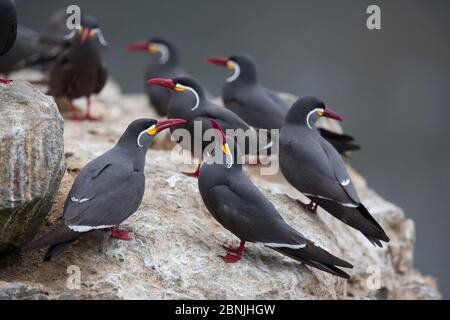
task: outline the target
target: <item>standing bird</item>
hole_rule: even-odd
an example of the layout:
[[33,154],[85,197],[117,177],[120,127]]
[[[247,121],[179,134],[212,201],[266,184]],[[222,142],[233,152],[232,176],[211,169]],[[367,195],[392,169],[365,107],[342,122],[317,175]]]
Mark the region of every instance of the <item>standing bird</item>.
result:
[[87,113],[85,117],[78,117],[76,114],[76,108],[72,102],[71,108],[73,120],[90,120],[94,121],[99,119],[92,116],[90,112],[91,106],[90,96],[101,92],[107,81],[107,70],[102,57],[102,48],[107,45],[102,33],[95,18],[88,16],[84,16],[82,20],[82,26],[79,30],[74,30],[67,38],[70,42],[67,49],[63,51],[51,68],[50,73],[49,94],[56,97],[65,97],[72,101],[77,98],[86,97],[87,101]]
[[[190,78],[163,79],[157,78],[148,80],[148,84],[168,88],[172,92],[172,96],[170,100],[168,112],[168,117],[175,117],[188,120],[187,124],[182,126],[190,132],[191,141],[181,141],[183,148],[190,150],[195,157],[202,158],[205,148],[209,145],[209,141],[202,141],[201,148],[196,148],[196,139],[202,138],[204,134],[207,130],[212,128],[210,122],[211,118],[215,120],[225,129],[240,129],[244,132],[248,133],[248,137],[240,143],[241,149],[244,150],[244,154],[260,154],[265,150],[270,151],[270,141],[259,141],[258,132],[250,126],[235,113],[227,109],[215,104],[208,99],[205,91],[199,83]],[[195,127],[200,121],[202,137],[196,137]],[[187,175],[197,177],[199,172],[200,164],[195,172]]]
[[[166,39],[160,37],[156,37],[148,41],[131,44],[126,47],[130,51],[138,51],[149,52],[150,60],[145,72],[145,80],[156,78],[175,78],[188,76],[188,74],[180,65],[179,52],[175,45]],[[165,88],[154,86],[146,86],[146,91],[151,105],[155,107],[160,116],[166,116],[168,112],[168,106],[171,92]]]
[[37,66],[42,67],[49,64],[55,60],[63,49],[65,44],[64,39],[43,35],[29,28],[19,25],[17,28],[17,35],[14,47],[9,52],[2,56],[0,56],[0,73],[7,75],[12,72],[29,67]]
[[309,204],[301,204],[312,212],[316,211],[318,205],[348,225],[358,230],[363,234],[375,245],[382,247],[381,241],[389,242],[389,238],[384,231],[361,202],[352,183],[341,157],[333,146],[322,137],[315,126],[316,121],[321,117],[326,117],[341,121],[341,117],[326,107],[322,101],[314,97],[305,97],[297,101],[288,112],[285,123],[280,134],[280,168],[287,181],[311,200]]
[[[238,115],[249,124],[256,128],[271,129],[281,129],[288,111],[289,107],[284,100],[280,98],[277,92],[268,89],[262,86],[258,81],[256,66],[255,62],[251,57],[244,55],[235,55],[228,58],[208,58],[207,63],[224,67],[234,72],[231,76],[227,78],[227,83],[224,85],[222,93],[225,106]],[[341,154],[349,151],[360,150],[359,146],[353,144],[354,138],[350,136],[336,133],[323,129],[319,129],[323,137],[329,141]]]
[[140,119],[131,123],[113,148],[89,163],[83,168],[74,182],[65,202],[64,209],[64,223],[55,228],[52,232],[35,241],[31,242],[23,247],[23,251],[34,250],[50,246],[44,260],[50,261],[56,258],[65,248],[84,234],[96,230],[109,230],[114,239],[130,240],[128,232],[117,227],[130,216],[137,211],[141,203],[145,189],[144,165],[148,148],[155,136],[164,129],[184,123],[184,120],[174,119],[159,121],[148,119]]
[[[17,16],[15,2],[14,0],[0,0],[0,56],[5,55],[14,45],[16,40],[17,32]],[[4,84],[10,82],[6,80],[0,79],[0,84],[3,83]]]
[[[216,130],[220,148],[216,148],[211,157],[205,161],[201,168],[198,181],[200,193],[207,209],[220,224],[239,238],[241,242],[239,249],[226,248],[227,254],[222,257],[225,262],[234,263],[240,260],[246,242],[260,243],[287,256],[305,264],[340,277],[348,279],[349,275],[337,267],[352,268],[351,264],[332,255],[309,240],[286,223],[273,205],[250,180],[242,171],[242,166],[237,163],[228,146],[225,136],[217,122],[211,119],[211,124]],[[215,153],[219,154],[218,158]]]

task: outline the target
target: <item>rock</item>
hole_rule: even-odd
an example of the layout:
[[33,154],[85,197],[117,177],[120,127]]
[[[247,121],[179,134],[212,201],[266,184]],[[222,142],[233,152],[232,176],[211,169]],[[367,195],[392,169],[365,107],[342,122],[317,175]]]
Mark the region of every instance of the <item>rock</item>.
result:
[[0,85],[0,240],[0,251],[17,247],[34,237],[40,225],[52,206],[52,200],[57,190],[65,169],[63,154],[63,121],[52,98],[46,96],[26,82],[15,81],[7,85]]
[[[0,292],[9,299],[20,298],[19,292],[31,292],[26,298],[38,298],[43,295],[51,299],[327,299],[437,299],[441,297],[433,279],[421,275],[413,266],[413,256],[415,233],[413,221],[406,219],[401,209],[383,199],[368,187],[364,179],[351,169],[351,173],[361,198],[392,239],[391,243],[384,249],[375,248],[360,234],[321,210],[315,216],[304,211],[294,201],[301,195],[286,183],[280,175],[261,177],[254,167],[247,170],[252,179],[275,205],[289,223],[319,245],[356,266],[349,272],[353,279],[347,281],[307,267],[260,245],[248,244],[242,260],[233,265],[226,265],[218,256],[224,254],[222,244],[237,245],[239,240],[218,224],[205,209],[198,191],[197,181],[180,173],[179,157],[166,147],[172,145],[161,142],[158,148],[149,150],[145,172],[147,177],[146,191],[140,210],[124,224],[132,233],[133,240],[129,242],[113,240],[105,233],[99,231],[86,236],[72,246],[53,263],[41,263],[44,251],[4,257],[0,262]],[[61,217],[63,202],[79,170],[89,161],[111,147],[132,119],[153,115],[144,96],[133,95],[112,101],[100,98],[95,101],[95,109],[107,117],[101,124],[66,122],[65,141],[67,170],[55,199],[55,204],[40,233],[46,233]]]

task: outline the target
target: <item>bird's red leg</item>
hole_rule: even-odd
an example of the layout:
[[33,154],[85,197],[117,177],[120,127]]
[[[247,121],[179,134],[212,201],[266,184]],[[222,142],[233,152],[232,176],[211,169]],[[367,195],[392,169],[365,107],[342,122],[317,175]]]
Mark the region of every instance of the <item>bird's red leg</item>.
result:
[[0,84],[8,84],[13,81],[5,79],[0,78]]
[[131,240],[131,238],[129,234],[129,231],[125,230],[122,230],[118,227],[111,227],[113,228],[109,228],[109,230],[107,230],[111,232],[111,237],[114,239],[122,240],[127,241]]
[[84,116],[84,120],[93,121],[97,121],[101,120],[101,118],[92,116],[90,110],[91,112],[91,100],[89,96],[87,99],[87,113],[85,117]]
[[241,259],[241,256],[244,250],[245,245],[245,241],[241,241],[240,245],[238,250],[234,250],[236,251],[234,254],[231,252],[227,250],[227,254],[225,256],[221,256],[222,259],[227,263],[235,263]]
[[201,165],[202,164],[199,164],[195,172],[191,173],[187,172],[183,172],[184,175],[191,177],[197,178],[199,177],[199,173]]
[[317,204],[311,200],[312,201],[308,204],[306,204],[299,200],[296,200],[300,205],[303,208],[307,210],[312,213],[317,213]]
[[72,115],[71,118],[72,120],[77,121],[81,120],[81,119],[77,114],[77,109],[73,102],[74,101],[71,101],[71,105],[70,110]]
[[237,254],[237,253],[239,250],[239,248],[235,248],[231,246],[229,246],[223,245],[223,247],[227,252],[228,253]]

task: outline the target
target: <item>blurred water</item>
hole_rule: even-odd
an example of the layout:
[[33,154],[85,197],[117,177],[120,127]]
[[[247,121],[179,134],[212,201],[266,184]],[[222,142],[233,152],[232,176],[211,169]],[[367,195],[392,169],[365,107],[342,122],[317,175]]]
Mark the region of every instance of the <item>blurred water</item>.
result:
[[[236,0],[214,1],[86,0],[71,1],[61,0],[17,0],[21,23],[43,32],[51,12],[69,4],[78,3],[84,11],[98,15],[110,46],[107,57],[110,71],[126,92],[141,92],[144,85],[142,75],[146,59],[144,55],[126,53],[123,48],[127,42],[149,38],[153,35],[169,35],[178,42],[186,68],[198,77],[212,92],[219,93],[225,76],[224,71],[201,63],[205,58],[212,55],[227,55],[240,52],[251,53],[257,60],[261,79],[267,86],[300,95],[311,94],[319,96],[334,109],[345,116],[345,130],[356,136],[364,149],[353,157],[352,163],[367,177],[370,184],[385,197],[404,208],[408,216],[416,221],[417,229],[416,264],[422,272],[439,277],[440,286],[446,297],[450,299],[450,259],[447,246],[450,242],[450,212],[444,199],[449,195],[448,183],[450,176],[449,164],[450,108],[450,1],[443,0],[423,1],[418,0],[376,1],[357,0],[281,1]],[[379,4],[382,10],[382,31],[369,31],[366,27],[366,8],[372,4]]]

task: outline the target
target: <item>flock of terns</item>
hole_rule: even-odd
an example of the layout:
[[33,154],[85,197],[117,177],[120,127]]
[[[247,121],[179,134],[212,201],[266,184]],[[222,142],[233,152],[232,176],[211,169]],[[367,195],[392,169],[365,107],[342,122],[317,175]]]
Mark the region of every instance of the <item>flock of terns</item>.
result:
[[[147,151],[158,134],[169,127],[173,134],[179,127],[193,133],[195,122],[202,122],[202,130],[214,129],[217,147],[210,156],[218,157],[223,161],[202,161],[197,170],[189,175],[198,178],[199,191],[206,207],[216,220],[240,240],[239,248],[226,247],[223,261],[233,264],[240,259],[246,242],[259,243],[307,265],[343,278],[351,277],[340,268],[352,268],[351,264],[331,254],[303,236],[285,221],[274,206],[243,172],[238,150],[243,147],[243,154],[253,154],[251,149],[237,144],[223,133],[231,129],[257,130],[266,129],[279,129],[279,160],[281,171],[289,183],[310,199],[309,203],[298,203],[313,213],[320,207],[343,222],[359,231],[374,245],[382,248],[382,242],[389,242],[388,236],[360,201],[342,159],[347,152],[359,149],[352,137],[317,128],[315,124],[322,116],[341,121],[341,117],[330,109],[317,97],[303,97],[289,107],[277,93],[262,86],[258,81],[255,63],[250,56],[236,55],[226,58],[209,58],[208,63],[226,68],[230,72],[223,90],[225,108],[215,104],[201,84],[180,67],[178,49],[169,41],[162,38],[154,38],[148,41],[129,45],[127,50],[147,52],[150,60],[146,73],[147,91],[151,104],[165,120],[139,119],[131,123],[113,148],[87,164],[78,175],[65,201],[63,222],[46,235],[23,246],[23,252],[48,247],[44,260],[53,260],[82,235],[97,230],[108,230],[115,239],[130,240],[129,232],[118,227],[139,209],[145,190],[144,169]],[[101,91],[107,80],[107,70],[102,57],[102,49],[106,44],[97,20],[90,16],[83,16],[80,28],[58,38],[57,32],[51,36],[34,35],[38,41],[28,43],[27,54],[17,48],[14,57],[14,44],[26,42],[23,38],[31,35],[31,31],[21,32],[18,26],[14,0],[0,0],[0,73],[5,63],[10,71],[21,66],[40,64],[49,74],[49,94],[57,97],[61,96],[71,100],[87,97],[87,115],[78,116],[76,107],[72,105],[73,120],[98,120],[90,114],[90,96]],[[52,20],[53,24],[64,31],[65,15],[58,14]],[[188,148],[194,141],[179,141],[183,148]],[[10,86],[9,80],[1,80],[0,86]],[[7,63],[20,55],[20,61]]]

